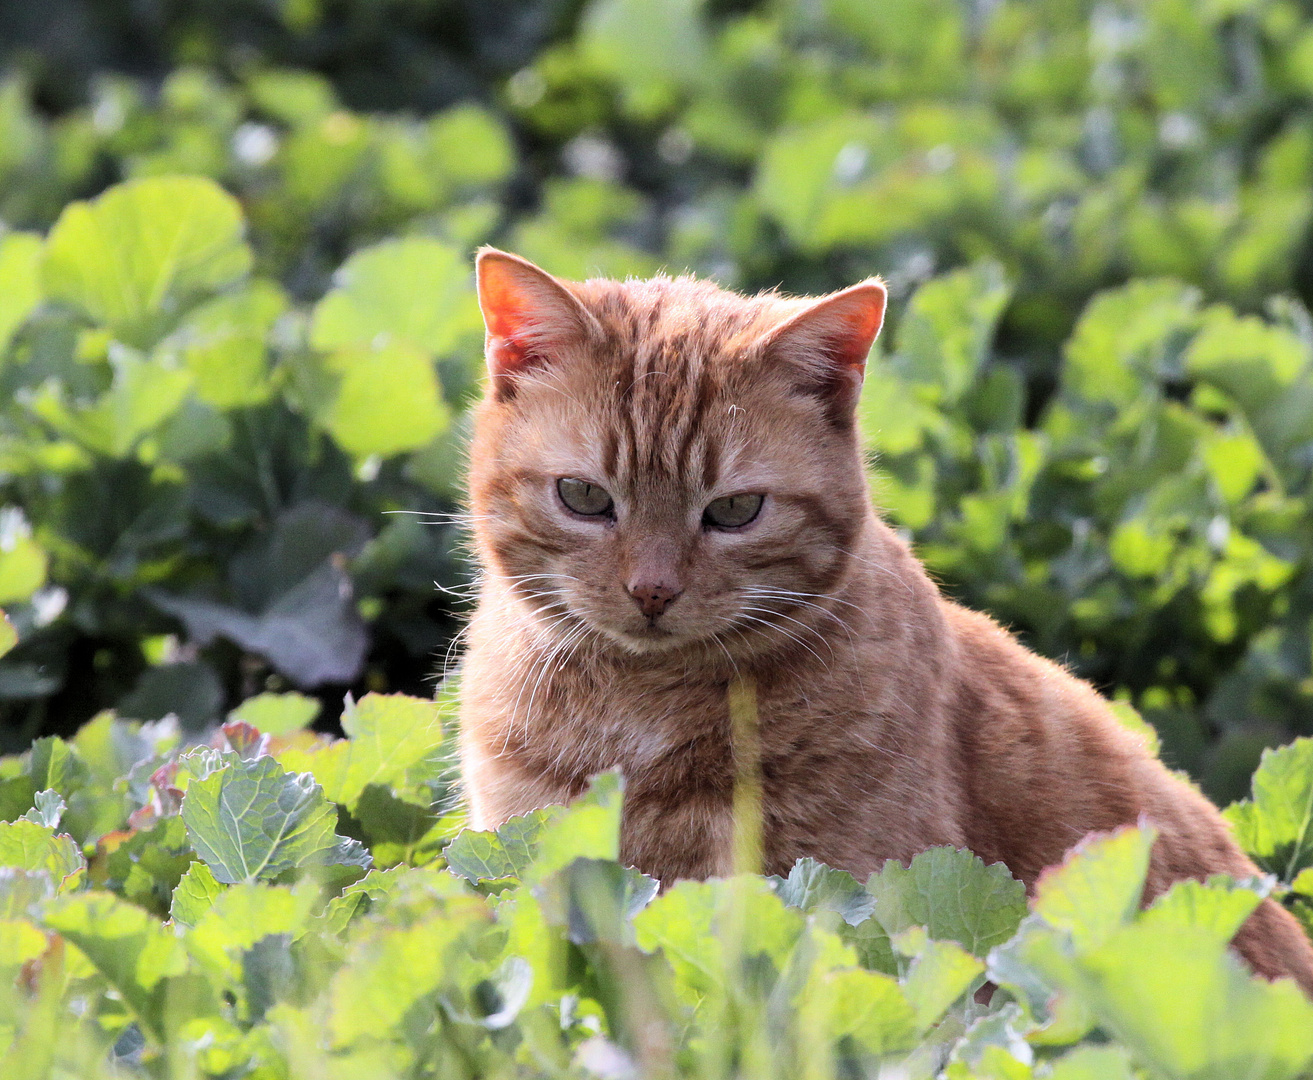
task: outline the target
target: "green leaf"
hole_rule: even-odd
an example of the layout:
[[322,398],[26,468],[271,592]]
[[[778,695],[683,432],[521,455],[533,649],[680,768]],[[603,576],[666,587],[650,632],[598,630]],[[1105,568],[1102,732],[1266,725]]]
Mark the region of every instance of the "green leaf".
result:
[[337,377],[336,391],[329,403],[318,412],[318,419],[343,449],[359,459],[374,455],[386,457],[426,445],[448,426],[451,413],[442,398],[436,370],[430,356],[404,341],[394,340],[372,347],[365,346],[339,349],[329,354],[324,361],[327,370]]
[[242,290],[215,298],[195,309],[161,347],[166,354],[177,354],[192,377],[196,395],[203,401],[220,410],[258,404],[268,399],[271,392],[267,376],[266,339],[272,326],[289,305],[286,297],[278,285],[260,280],[248,283]]
[[890,934],[897,934],[913,926],[924,926],[933,940],[954,940],[977,957],[1010,938],[1027,912],[1024,884],[1014,879],[1001,862],[989,866],[969,852],[940,846],[916,855],[907,868],[892,859],[870,878],[866,887],[876,901],[875,916]]
[[181,975],[187,970],[187,956],[182,944],[155,917],[107,892],[91,892],[58,898],[49,904],[42,915],[44,924],[78,946],[125,1001],[154,1038],[163,1039],[167,977]]
[[444,986],[451,986],[472,968],[468,948],[488,924],[488,913],[481,901],[473,898],[454,898],[431,906],[427,918],[403,929],[375,925],[365,929],[352,944],[345,965],[334,975],[329,993],[331,1010],[327,1033],[333,1046],[342,1047],[361,1039],[376,1038],[390,1031],[418,1001]]
[[40,261],[43,247],[41,239],[34,234],[13,232],[0,239],[0,359],[2,359],[14,333],[36,307],[42,298],[40,274]]
[[[0,603],[11,604],[28,600],[46,581],[48,562],[46,552],[29,536],[0,537]],[[17,636],[6,618],[7,634],[16,642]]]
[[1048,1080],[1136,1080],[1128,1053],[1124,1049],[1116,1047],[1082,1046],[1066,1054],[1054,1063]]
[[428,139],[442,173],[457,186],[482,186],[497,183],[505,179],[515,168],[515,148],[504,125],[489,112],[476,104],[463,103],[434,115],[428,126]]
[[918,1027],[925,1030],[940,1020],[947,1009],[971,987],[984,970],[983,963],[954,943],[947,941],[926,941],[913,962],[903,986],[907,999],[912,1006]]
[[178,411],[193,383],[190,371],[168,365],[167,360],[148,360],[132,350],[115,346],[110,353],[113,379],[110,386],[93,405],[70,404],[55,383],[45,384],[27,403],[27,407],[56,432],[89,449],[114,458],[125,458],[134,451],[143,437],[155,431]]
[[138,344],[148,344],[157,323],[174,315],[198,295],[221,288],[243,276],[251,268],[252,254],[242,238],[242,216],[238,202],[212,181],[199,177],[170,176],[135,180],[112,187],[93,201],[69,203],[52,229],[46,244],[44,278],[47,294],[84,310],[90,317]]
[[185,947],[196,960],[217,976],[234,985],[241,981],[243,953],[267,935],[285,933],[296,937],[304,930],[319,899],[317,889],[297,888],[242,882],[217,893],[184,936]]
[[823,1032],[831,1039],[853,1038],[868,1053],[879,1055],[910,1049],[916,1044],[919,1024],[914,1010],[897,981],[886,975],[862,970],[851,969],[827,972],[809,984],[807,992],[798,1004],[799,1027],[804,1031]]
[[1292,882],[1302,869],[1313,865],[1313,738],[1304,737],[1278,749],[1265,749],[1252,781],[1252,798],[1229,806],[1224,813],[1234,828],[1238,842],[1260,867],[1277,875],[1285,883]]
[[852,875],[829,867],[811,858],[804,858],[796,861],[787,878],[772,877],[768,879],[775,885],[777,894],[786,905],[809,912],[821,910],[838,912],[849,925],[856,926],[871,915],[875,907],[875,900]]
[[1164,365],[1173,336],[1194,325],[1198,317],[1199,296],[1195,290],[1173,281],[1141,280],[1097,295],[1087,306],[1065,347],[1064,392],[1087,402],[1103,402],[1121,406],[1130,405],[1141,393],[1144,382],[1156,376]]
[[106,878],[103,884],[125,898],[162,916],[169,908],[173,894],[180,880],[194,863],[195,857],[182,822],[175,814],[163,818],[147,829],[136,831],[111,851],[105,861]]
[[1243,1076],[1280,1080],[1302,1075],[1313,1058],[1313,1007],[1294,983],[1287,980],[1271,983],[1250,977],[1221,940],[1207,929],[1138,924],[1118,928],[1109,939],[1080,960],[1084,983],[1079,991],[1104,1026],[1159,1076],[1226,1079]]
[[512,878],[522,879],[526,876],[536,854],[538,838],[551,817],[550,810],[536,810],[524,815],[511,818],[495,831],[461,830],[444,851],[450,870],[474,883]]
[[897,350],[892,364],[907,380],[949,403],[957,401],[974,381],[989,352],[998,320],[1012,293],[998,263],[983,263],[938,277],[921,286],[911,298],[898,329]]
[[376,349],[396,342],[425,353],[438,356],[451,350],[463,329],[462,319],[472,299],[471,268],[463,252],[434,239],[413,237],[382,243],[355,253],[335,275],[334,288],[316,305],[311,327],[311,344],[324,351],[357,347]]
[[399,694],[387,695],[371,693],[345,709],[341,722],[347,737],[321,749],[301,750],[293,747],[279,755],[286,768],[294,771],[309,770],[322,786],[328,799],[353,808],[366,787],[372,784],[389,784],[399,780],[407,770],[421,761],[443,742],[440,712],[435,702]]
[[34,906],[52,898],[56,893],[56,881],[48,871],[43,869],[27,870],[3,865],[0,869],[0,920],[11,920],[27,918]]
[[53,789],[45,789],[35,793],[33,800],[33,807],[22,816],[23,819],[54,830],[58,826],[66,808],[65,800]]
[[321,704],[318,699],[293,692],[289,693],[265,693],[246,700],[229,714],[229,719],[248,723],[265,733],[273,735],[286,735],[308,726],[320,712]]
[[637,944],[646,951],[660,949],[676,974],[676,990],[690,1003],[722,990],[740,960],[764,956],[781,969],[802,933],[805,922],[801,913],[785,906],[763,878],[738,877],[704,882],[680,881],[656,898],[633,919]]
[[202,779],[190,781],[183,799],[181,814],[192,844],[220,882],[232,883],[272,879],[289,870],[327,864],[368,867],[369,855],[358,842],[335,835],[336,813],[311,775],[286,773],[271,757],[243,761],[229,754],[224,766]]
[[170,916],[175,923],[190,927],[195,926],[225,888],[215,877],[206,863],[196,860],[178,882],[171,899]]
[[1109,834],[1100,834],[1085,839],[1069,852],[1060,865],[1046,870],[1037,882],[1034,909],[1048,924],[1069,933],[1078,951],[1095,947],[1133,916],[1140,906],[1151,851],[1156,835],[1153,829],[1126,827]]
[[613,860],[618,857],[622,786],[617,773],[607,773],[594,778],[590,790],[567,807],[551,807],[509,820],[495,831],[462,830],[444,851],[450,870],[472,882],[517,878],[535,884],[578,858]]
[[58,736],[48,736],[35,741],[30,752],[28,772],[37,790],[51,788],[68,800],[80,789],[87,779],[88,771],[77,750]]
[[1263,895],[1242,883],[1235,883],[1223,876],[1209,878],[1206,883],[1193,880],[1178,881],[1139,916],[1137,922],[1150,925],[1191,927],[1212,933],[1223,943],[1230,942],[1246,920],[1262,901]]
[[0,823],[0,865],[31,871],[48,871],[56,882],[64,882],[66,887],[71,887],[78,879],[70,877],[85,869],[86,861],[74,840],[66,835],[55,835],[53,829],[28,820]]

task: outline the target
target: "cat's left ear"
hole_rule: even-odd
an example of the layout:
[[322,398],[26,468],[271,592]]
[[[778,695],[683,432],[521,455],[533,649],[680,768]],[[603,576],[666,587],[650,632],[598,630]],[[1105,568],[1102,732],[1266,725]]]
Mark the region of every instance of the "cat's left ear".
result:
[[479,250],[476,261],[477,293],[486,328],[485,353],[495,393],[502,399],[513,395],[516,377],[534,368],[549,367],[567,348],[601,334],[595,319],[564,283],[522,257],[488,247]]
[[888,293],[881,279],[871,278],[849,288],[815,300],[768,333],[762,344],[765,355],[793,366],[800,374],[800,388],[825,398],[837,419],[850,417],[860,392],[868,355],[882,325]]

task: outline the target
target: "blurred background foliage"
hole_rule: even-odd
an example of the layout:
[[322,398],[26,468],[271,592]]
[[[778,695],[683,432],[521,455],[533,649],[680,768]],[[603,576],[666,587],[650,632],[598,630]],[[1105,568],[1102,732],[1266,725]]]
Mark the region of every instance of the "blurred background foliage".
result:
[[22,641],[0,664],[0,751],[76,726],[107,706],[144,721],[172,712],[198,728],[253,692],[295,686],[321,695],[331,723],[346,689],[426,692],[458,625],[466,570],[451,513],[459,507],[462,412],[478,388],[482,336],[469,273],[472,248],[493,241],[566,276],[692,270],[737,288],[819,293],[877,272],[889,281],[895,305],[861,404],[878,498],[952,594],[994,613],[1035,647],[1139,708],[1160,732],[1164,756],[1222,801],[1241,795],[1262,747],[1313,732],[1313,185],[1313,4],[1291,0],[589,0],[45,0],[0,0],[0,594]]

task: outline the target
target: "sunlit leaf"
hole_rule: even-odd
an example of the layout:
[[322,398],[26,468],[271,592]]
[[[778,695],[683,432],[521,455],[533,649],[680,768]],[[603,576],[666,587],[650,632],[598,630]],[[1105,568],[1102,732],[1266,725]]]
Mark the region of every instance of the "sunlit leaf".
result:
[[1157,834],[1150,828],[1124,828],[1110,834],[1098,835],[1084,840],[1066,856],[1062,864],[1045,871],[1036,886],[1035,911],[1051,925],[1069,932],[1077,948],[1082,950],[1097,946],[1135,913],[1142,899],[1151,849]]
[[1234,827],[1238,842],[1263,869],[1276,874],[1285,882],[1293,881],[1301,870],[1313,865],[1313,738],[1300,738],[1287,746],[1263,752],[1261,763],[1252,780],[1252,798],[1228,807],[1224,814]]
[[200,177],[169,176],[135,180],[115,186],[91,202],[70,202],[52,229],[45,249],[44,282],[49,296],[75,304],[95,320],[125,334],[137,344],[147,344],[152,324],[179,311],[190,299],[234,281],[248,271],[252,256],[242,237],[242,215],[236,200],[211,181]]

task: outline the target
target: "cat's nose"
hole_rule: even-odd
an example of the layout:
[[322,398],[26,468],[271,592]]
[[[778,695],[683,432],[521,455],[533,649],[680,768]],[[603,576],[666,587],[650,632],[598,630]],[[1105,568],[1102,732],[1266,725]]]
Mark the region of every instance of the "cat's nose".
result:
[[680,597],[681,590],[662,583],[632,582],[626,588],[644,616],[653,619],[661,614]]

